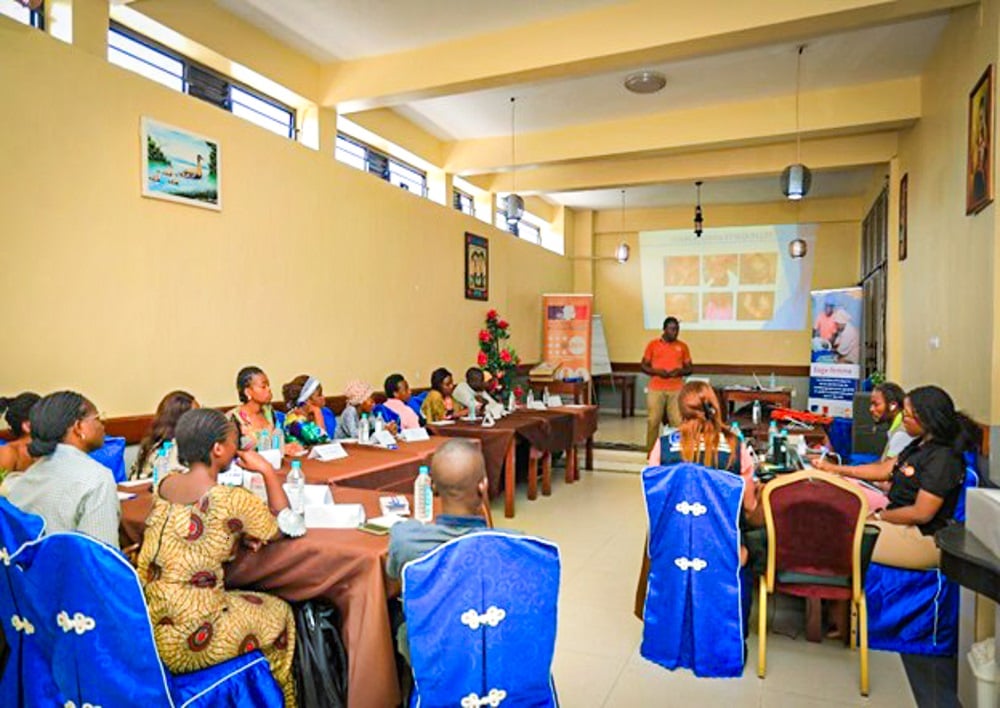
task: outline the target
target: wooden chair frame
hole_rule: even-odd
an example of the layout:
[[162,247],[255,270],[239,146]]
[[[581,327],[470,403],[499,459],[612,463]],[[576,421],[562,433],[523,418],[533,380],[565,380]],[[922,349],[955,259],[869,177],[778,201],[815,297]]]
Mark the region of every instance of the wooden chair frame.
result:
[[866,697],[869,693],[868,642],[866,600],[861,575],[861,549],[865,526],[869,511],[867,499],[857,486],[836,475],[812,469],[808,469],[779,477],[765,486],[761,501],[763,508],[768,541],[766,573],[759,577],[759,626],[758,677],[765,678],[766,669],[767,604],[769,595],[774,593],[776,569],[776,534],[770,498],[775,489],[800,482],[811,481],[829,484],[839,488],[856,497],[860,504],[854,535],[852,552],[851,625],[850,643],[851,649],[860,648],[860,693]]

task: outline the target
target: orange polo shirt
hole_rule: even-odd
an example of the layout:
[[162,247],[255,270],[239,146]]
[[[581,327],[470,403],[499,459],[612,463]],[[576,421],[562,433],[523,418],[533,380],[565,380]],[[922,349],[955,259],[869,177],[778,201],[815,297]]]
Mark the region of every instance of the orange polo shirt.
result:
[[[691,362],[690,352],[686,344],[679,340],[672,342],[665,342],[662,337],[650,342],[646,347],[643,358],[648,361],[653,368],[668,370],[678,369]],[[681,389],[683,385],[683,378],[664,378],[656,376],[650,378],[649,389],[664,391],[676,391]]]

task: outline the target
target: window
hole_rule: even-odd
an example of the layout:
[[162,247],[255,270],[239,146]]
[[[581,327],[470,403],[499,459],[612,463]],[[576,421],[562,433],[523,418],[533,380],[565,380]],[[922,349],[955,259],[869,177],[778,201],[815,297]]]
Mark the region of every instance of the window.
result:
[[453,189],[453,207],[457,210],[475,217],[474,200],[472,196],[458,189]]
[[335,145],[335,159],[357,169],[368,172],[405,190],[422,197],[427,197],[427,176],[425,172],[388,156],[362,143],[343,134],[338,133]]
[[195,63],[165,47],[114,22],[108,31],[108,58],[110,62],[139,74],[170,88],[213,104],[278,135],[290,138],[295,137],[295,110],[235,82],[227,77]]
[[43,30],[45,29],[44,17],[45,18],[44,4],[42,4],[36,9],[32,10],[27,7],[17,0],[0,0],[0,14],[11,18],[23,24]]
[[503,209],[496,211],[495,224],[498,228],[537,245],[542,245],[542,227],[525,216],[518,223],[508,224],[504,211]]
[[862,378],[866,378],[876,371],[885,373],[886,357],[886,327],[887,273],[887,253],[888,191],[883,189],[863,221],[862,230],[861,283],[863,289],[863,308],[864,348]]

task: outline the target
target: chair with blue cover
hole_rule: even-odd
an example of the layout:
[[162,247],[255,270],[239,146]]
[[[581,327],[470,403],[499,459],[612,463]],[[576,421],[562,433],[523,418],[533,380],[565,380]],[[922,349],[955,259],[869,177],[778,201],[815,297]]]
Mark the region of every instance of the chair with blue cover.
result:
[[[271,674],[266,658],[257,650],[201,671],[172,675],[158,657],[143,592],[136,572],[116,549],[86,535],[72,532],[49,535],[23,546],[12,561],[22,574],[24,618],[34,626],[34,633],[27,637],[37,648],[53,679],[57,705],[209,707],[283,706],[283,694]],[[113,588],[113,602],[108,599]]]
[[407,402],[407,405],[419,416],[421,416],[421,407],[429,392],[430,391],[424,391],[420,393],[413,394]]
[[395,422],[398,429],[400,425],[400,416],[382,403],[380,403],[373,408],[372,415],[374,416],[381,415],[382,419],[386,424]]
[[327,434],[332,438],[335,434],[337,423],[336,415],[334,413],[329,407],[324,406],[321,410],[323,416],[324,424]]
[[0,705],[7,706],[27,705],[31,702],[25,692],[29,688],[23,684],[22,679],[26,674],[23,668],[25,660],[22,654],[23,638],[31,627],[23,623],[19,600],[20,594],[16,569],[11,563],[11,559],[23,545],[39,538],[44,532],[45,525],[42,517],[22,511],[0,496],[0,631],[7,646],[6,660],[0,668]]
[[[935,656],[953,656],[957,650],[960,588],[957,583],[945,577],[939,568],[924,570],[903,569],[872,562],[866,577],[866,592],[869,604],[869,638],[872,649]],[[969,465],[966,470],[965,482],[953,518],[957,521],[965,521],[965,490],[979,485],[979,478],[973,466]]]
[[551,671],[555,645],[560,568],[558,547],[546,540],[496,531],[468,534],[440,546],[424,556],[405,565],[402,572],[403,598],[414,683],[410,706],[476,705],[558,706]]
[[745,641],[751,594],[750,578],[740,565],[740,520],[745,481],[737,474],[685,462],[668,465],[648,467],[641,473],[649,523],[648,576],[643,613],[643,636],[639,651],[643,657],[668,669],[689,668],[699,677],[736,677],[742,674],[746,658]]
[[110,470],[117,484],[126,480],[125,451],[127,443],[124,437],[105,436],[103,447],[89,453],[90,457],[99,462]]

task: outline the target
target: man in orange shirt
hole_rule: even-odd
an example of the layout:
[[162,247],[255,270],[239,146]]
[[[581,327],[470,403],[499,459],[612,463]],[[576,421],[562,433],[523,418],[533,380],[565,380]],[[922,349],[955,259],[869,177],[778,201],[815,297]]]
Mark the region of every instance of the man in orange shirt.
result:
[[677,318],[671,316],[664,319],[662,336],[647,345],[641,364],[641,370],[651,377],[647,391],[647,413],[648,417],[646,445],[647,453],[659,438],[665,411],[669,424],[673,427],[679,426],[681,419],[678,404],[678,394],[683,385],[683,378],[691,374],[693,369],[691,357],[687,345],[678,339],[680,324]]

